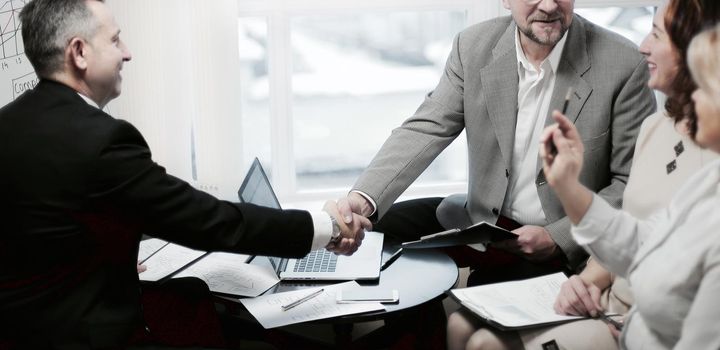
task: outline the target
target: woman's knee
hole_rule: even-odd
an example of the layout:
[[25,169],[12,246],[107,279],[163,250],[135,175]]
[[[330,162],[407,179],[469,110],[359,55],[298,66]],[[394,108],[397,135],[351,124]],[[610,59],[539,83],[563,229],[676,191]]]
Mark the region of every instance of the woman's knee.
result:
[[449,316],[447,324],[447,346],[449,350],[464,350],[468,339],[476,331],[474,324],[469,320],[460,312],[456,311]]
[[484,350],[501,350],[518,349],[510,344],[504,339],[488,329],[482,328],[473,333],[467,342],[466,349],[471,350],[481,349]]

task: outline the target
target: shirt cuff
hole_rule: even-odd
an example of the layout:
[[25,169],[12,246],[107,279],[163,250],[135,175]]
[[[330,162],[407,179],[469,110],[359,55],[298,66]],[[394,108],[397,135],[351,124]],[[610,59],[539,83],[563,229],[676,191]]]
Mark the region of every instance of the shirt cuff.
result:
[[593,194],[592,202],[586,213],[578,224],[572,226],[572,236],[579,245],[586,246],[595,241],[604,234],[604,229],[607,225],[607,221],[612,218],[616,209],[612,207],[604,200],[596,194]]
[[372,211],[368,217],[372,217],[376,212],[377,210],[377,206],[374,200],[367,194],[361,191],[357,190],[353,190],[349,192],[359,193],[357,194],[359,194],[367,200],[370,204],[373,210]]
[[325,247],[330,241],[332,237],[332,233],[333,227],[329,214],[323,211],[311,211],[310,213],[313,221],[314,233],[313,239],[311,247],[311,251],[320,249]]

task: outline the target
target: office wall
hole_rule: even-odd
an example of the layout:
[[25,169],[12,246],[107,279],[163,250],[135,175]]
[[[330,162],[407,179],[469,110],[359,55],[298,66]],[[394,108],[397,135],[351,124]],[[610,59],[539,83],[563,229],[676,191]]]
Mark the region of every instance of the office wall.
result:
[[[238,59],[237,0],[198,1],[194,0],[109,0],[108,4],[112,9],[122,30],[121,37],[130,48],[134,58],[123,69],[123,94],[107,107],[111,114],[134,124],[145,136],[153,152],[153,159],[166,167],[169,173],[189,181],[198,187],[223,198],[233,199],[238,185],[243,175],[239,157],[241,144],[237,136],[241,134],[239,99],[235,98],[240,89]],[[194,147],[194,162],[191,156]]]

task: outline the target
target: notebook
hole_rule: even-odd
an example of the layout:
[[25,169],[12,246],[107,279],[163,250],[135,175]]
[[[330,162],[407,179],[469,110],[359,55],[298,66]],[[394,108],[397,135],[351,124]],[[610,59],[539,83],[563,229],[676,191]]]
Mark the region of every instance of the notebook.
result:
[[[311,252],[305,257],[301,259],[292,259],[272,257],[268,257],[280,280],[369,280],[379,278],[382,254],[383,234],[376,232],[366,232],[364,240],[358,250],[352,256],[337,255],[323,248]],[[259,160],[255,158],[238,192],[240,202],[280,209],[282,209],[268,178]]]

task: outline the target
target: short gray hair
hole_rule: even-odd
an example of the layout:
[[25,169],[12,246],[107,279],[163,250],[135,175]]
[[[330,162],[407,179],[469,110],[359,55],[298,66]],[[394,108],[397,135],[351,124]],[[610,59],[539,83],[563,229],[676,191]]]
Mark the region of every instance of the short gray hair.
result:
[[75,37],[80,37],[89,41],[96,33],[98,25],[86,3],[88,1],[97,1],[104,2],[104,0],[33,0],[26,4],[21,12],[20,17],[25,54],[31,63],[37,75],[41,77],[47,77],[62,70],[64,62],[64,52],[71,39]]

